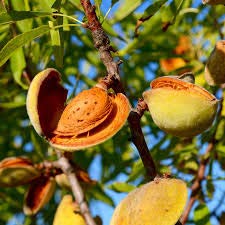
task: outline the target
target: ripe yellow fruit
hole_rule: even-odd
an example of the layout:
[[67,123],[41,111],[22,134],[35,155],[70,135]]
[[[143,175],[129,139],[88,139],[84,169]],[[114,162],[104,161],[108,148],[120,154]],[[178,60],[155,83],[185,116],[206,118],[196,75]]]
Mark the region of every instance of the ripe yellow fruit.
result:
[[56,213],[54,217],[53,225],[86,225],[85,221],[81,214],[79,213],[79,209],[75,202],[74,203],[71,195],[65,195],[61,201],[57,209]]
[[186,185],[183,181],[178,179],[160,178],[156,178],[155,180],[140,187],[129,193],[127,197],[124,198],[116,208],[113,215],[111,220],[110,225],[174,225],[178,220],[185,206],[187,199],[187,189]]
[[194,84],[178,79],[175,75],[174,77],[161,77],[156,79],[152,81],[151,86],[152,89],[143,93],[144,100],[147,104],[153,120],[157,126],[166,132],[173,135],[180,137],[191,137],[199,134],[206,130],[212,123],[214,119],[217,109],[218,101],[215,96],[214,96],[206,90]]

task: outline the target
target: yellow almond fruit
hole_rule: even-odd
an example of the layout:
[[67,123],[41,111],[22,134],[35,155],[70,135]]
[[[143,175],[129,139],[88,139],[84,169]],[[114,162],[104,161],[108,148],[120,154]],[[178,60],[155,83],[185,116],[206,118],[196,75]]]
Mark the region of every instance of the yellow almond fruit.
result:
[[208,84],[211,85],[217,85],[225,83],[225,69],[224,71],[225,63],[225,40],[221,40],[216,43],[215,47],[211,53],[206,64],[205,69],[205,78]]
[[111,219],[110,225],[174,225],[179,219],[183,211],[186,204],[188,194],[186,185],[183,181],[178,179],[160,178],[156,178],[155,180],[140,187],[134,190],[127,195],[119,204],[116,208]]
[[54,217],[53,224],[54,225],[86,225],[85,221],[81,214],[80,214],[78,205],[74,202],[73,203],[73,199],[71,195],[65,195],[62,199],[58,207]]
[[50,68],[43,71],[35,76],[35,77],[31,83],[27,96],[27,111],[31,122],[35,129],[40,135],[44,136],[53,147],[63,151],[72,151],[84,149],[101,143],[112,137],[114,135],[120,130],[126,121],[131,109],[128,99],[122,93],[114,94],[110,94],[105,90],[98,87],[94,87],[88,90],[84,90],[76,96],[66,105],[65,104],[67,91],[60,85],[60,75],[58,71]]
[[218,101],[215,96],[210,93],[206,90],[194,84],[181,80],[174,76],[175,77],[161,77],[156,79],[151,82],[151,90],[144,92],[143,95],[144,99],[148,106],[151,115],[153,120],[158,127],[168,133],[180,137],[191,137],[197,135],[201,133],[211,126],[216,114],[218,103]]

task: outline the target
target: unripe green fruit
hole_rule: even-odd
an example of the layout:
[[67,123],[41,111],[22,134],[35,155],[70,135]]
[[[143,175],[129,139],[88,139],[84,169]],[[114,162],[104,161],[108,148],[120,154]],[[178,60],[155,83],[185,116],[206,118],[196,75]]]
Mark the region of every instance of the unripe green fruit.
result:
[[[211,53],[208,59],[207,63],[205,67],[205,78],[208,84],[211,85],[217,85],[225,83],[225,69],[224,71],[225,65],[225,40],[221,40],[216,43],[215,47]],[[225,0],[224,3],[225,5]]]
[[173,135],[181,137],[189,137],[197,135],[201,133],[207,129],[212,123],[214,119],[217,109],[218,101],[214,96],[204,89],[196,85],[181,80],[176,77],[161,77],[154,80],[151,84],[152,89],[143,93],[144,100],[147,104],[153,120],[157,126],[166,132]]
[[114,212],[111,220],[110,225],[174,225],[178,220],[185,206],[187,199],[187,188],[185,183],[181,180],[176,179],[160,178],[156,178],[155,180],[144,185],[134,190],[127,195],[120,203],[116,208]]

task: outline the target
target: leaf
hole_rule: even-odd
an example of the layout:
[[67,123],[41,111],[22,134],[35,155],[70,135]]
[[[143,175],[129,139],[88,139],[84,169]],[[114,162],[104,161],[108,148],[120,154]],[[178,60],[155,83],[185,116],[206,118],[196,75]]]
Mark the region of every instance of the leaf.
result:
[[161,0],[157,1],[152,4],[148,7],[147,8],[142,16],[139,20],[144,20],[148,17],[152,17],[161,7],[166,1],[167,3],[167,0]]
[[[54,23],[51,21],[49,21],[49,27],[53,28],[50,31],[51,39],[51,43],[53,47],[54,55],[56,64],[58,67],[62,67],[63,65],[63,54],[64,52],[62,39],[63,37],[63,30],[61,29],[54,29],[54,26],[61,25],[63,22],[63,18],[61,17]],[[60,22],[57,22],[58,21]]]
[[22,78],[23,70],[25,69],[26,65],[26,63],[23,50],[22,47],[20,47],[13,53],[10,59],[10,67],[13,74],[14,79],[18,85],[19,84],[23,89],[28,89],[28,85],[27,85],[22,82]]
[[0,54],[0,66],[1,66],[8,60],[15,50],[16,50],[34,39],[40,36],[49,31],[49,26],[45,25],[44,25],[27,32],[26,32],[16,36],[16,37],[12,39],[1,49]]
[[124,0],[115,13],[114,20],[113,18],[113,23],[120,21],[126,17],[131,13],[138,7],[141,5],[142,1],[143,0],[133,0],[131,5],[131,1],[129,0]]
[[203,203],[199,205],[195,208],[194,215],[194,224],[197,225],[211,225],[210,220],[210,213],[209,209],[206,204],[203,204]]
[[52,8],[59,10],[60,9],[62,0],[56,0],[52,6]]
[[50,16],[53,14],[49,12],[44,12],[26,11],[17,11],[13,10],[8,12],[2,13],[0,15],[0,24],[8,24],[12,23],[16,21],[20,21],[25,19],[29,19],[37,17],[41,17]]
[[114,183],[108,186],[108,188],[120,193],[121,192],[129,192],[135,189],[136,187],[133,185],[127,183],[121,182],[114,182]]
[[97,185],[95,186],[90,190],[91,194],[94,198],[103,202],[109,205],[114,207],[114,203],[110,196],[105,193],[105,192],[100,185]]

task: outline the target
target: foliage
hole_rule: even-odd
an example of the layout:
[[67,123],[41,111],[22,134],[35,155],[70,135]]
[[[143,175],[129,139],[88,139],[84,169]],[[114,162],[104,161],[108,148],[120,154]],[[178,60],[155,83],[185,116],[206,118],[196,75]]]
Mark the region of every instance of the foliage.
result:
[[[58,158],[52,148],[34,132],[27,115],[25,105],[27,90],[31,80],[38,72],[46,68],[53,67],[61,72],[64,86],[69,89],[69,100],[83,89],[91,87],[102,77],[107,73],[98,56],[98,53],[93,45],[90,32],[81,26],[86,20],[79,0],[4,0],[0,2],[0,141],[0,159],[13,156],[28,156],[35,164],[46,160],[50,161]],[[133,1],[125,0],[119,0],[106,1],[95,0],[96,12],[115,49],[114,55],[115,59],[119,58],[124,61],[121,67],[121,79],[127,96],[134,107],[144,91],[148,89],[151,80],[160,76],[172,74],[179,74],[185,71],[193,71],[197,83],[221,98],[224,92],[219,86],[213,88],[208,86],[204,79],[204,65],[217,40],[223,39],[224,15],[224,5],[212,6],[202,5],[200,1],[185,0],[159,1],[137,0]],[[204,182],[194,209],[194,216],[189,215],[189,224],[218,224],[223,210],[221,206],[224,201],[224,169],[225,154],[224,139],[225,126],[224,119],[225,113],[224,109],[218,115],[212,127],[202,134],[194,138],[184,139],[168,135],[159,129],[153,122],[147,111],[141,119],[142,128],[151,154],[160,173],[170,173],[175,177],[183,179],[191,186],[193,179],[197,176],[198,166],[209,143],[213,142],[213,149],[210,153]],[[74,160],[78,165],[87,170],[93,177],[98,179],[98,185],[93,188],[87,189],[86,196],[91,205],[95,206],[97,200],[112,207],[116,204],[109,190],[122,193],[131,191],[133,187],[147,182],[145,171],[138,154],[131,141],[129,129],[127,123],[118,134],[106,142],[84,151],[74,153]],[[61,197],[66,191],[58,187],[54,197],[35,217],[25,217],[22,212],[23,198],[27,186],[21,186],[14,188],[0,188],[0,225],[17,219],[24,224],[52,224],[54,213]],[[169,58],[181,58],[186,62],[184,66],[166,72],[160,62]],[[178,45],[181,36],[189,37],[190,41],[188,50],[177,54],[174,50]],[[98,212],[100,218],[105,212]],[[213,206],[218,205],[215,212]],[[100,161],[96,166],[96,160]]]

